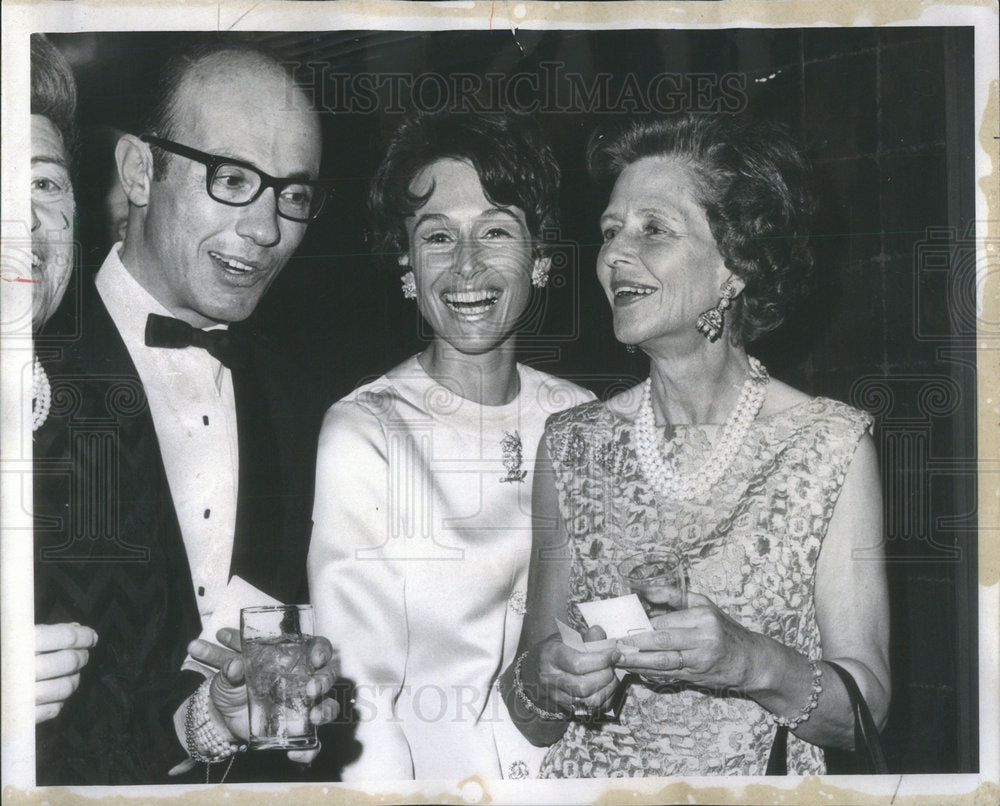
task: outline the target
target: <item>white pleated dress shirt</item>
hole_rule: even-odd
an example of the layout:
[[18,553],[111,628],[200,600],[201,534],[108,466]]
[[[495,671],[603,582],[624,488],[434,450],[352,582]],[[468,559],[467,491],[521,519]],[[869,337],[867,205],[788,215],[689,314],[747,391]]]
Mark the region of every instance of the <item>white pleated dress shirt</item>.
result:
[[137,282],[119,260],[120,243],[113,248],[96,276],[96,287],[125,344],[141,379],[150,409],[190,567],[199,610],[203,622],[213,612],[227,584],[234,540],[239,468],[236,411],[231,372],[205,350],[197,347],[177,348],[146,347],[145,338],[147,314],[173,315]]

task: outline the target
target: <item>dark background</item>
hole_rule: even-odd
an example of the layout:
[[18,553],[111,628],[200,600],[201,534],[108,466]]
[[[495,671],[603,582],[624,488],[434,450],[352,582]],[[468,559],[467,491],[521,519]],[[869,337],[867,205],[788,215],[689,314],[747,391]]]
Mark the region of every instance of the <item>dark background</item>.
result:
[[[824,29],[597,32],[393,32],[263,33],[242,36],[266,44],[289,62],[327,64],[334,73],[538,74],[545,62],[588,78],[608,72],[607,96],[571,108],[538,110],[564,168],[561,260],[521,345],[521,359],[606,394],[645,376],[645,359],[628,355],[613,338],[609,311],[593,276],[600,202],[583,169],[584,144],[595,125],[624,115],[648,113],[620,94],[629,75],[643,88],[656,73],[742,75],[748,112],[784,122],[798,135],[814,163],[822,202],[813,242],[821,277],[819,290],[796,319],[752,349],[776,376],[810,393],[842,399],[877,415],[876,439],[881,455],[891,603],[893,698],[885,740],[891,770],[901,772],[972,772],[978,770],[975,337],[973,40],[971,28]],[[389,134],[402,116],[383,103],[364,111],[320,97],[326,105],[324,174],[337,180],[338,193],[253,317],[256,326],[311,365],[317,382],[335,399],[420,349],[424,336],[413,305],[402,299],[396,274],[380,267],[366,246],[362,196]],[[160,33],[52,35],[74,66],[80,88],[80,122],[136,130],[147,96],[151,74],[168,49],[198,36]],[[97,270],[106,248],[83,215],[82,278]],[[88,155],[78,182],[78,204],[95,210],[94,158]],[[691,92],[682,102],[690,108],[704,102]]]

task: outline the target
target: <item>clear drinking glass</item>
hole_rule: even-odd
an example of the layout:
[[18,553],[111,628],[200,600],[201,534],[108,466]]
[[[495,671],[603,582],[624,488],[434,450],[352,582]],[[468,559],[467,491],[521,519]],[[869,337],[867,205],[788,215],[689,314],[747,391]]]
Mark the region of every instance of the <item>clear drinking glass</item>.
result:
[[688,564],[685,558],[675,552],[667,551],[656,551],[636,554],[628,557],[619,563],[618,568],[619,575],[626,590],[637,594],[649,618],[687,607]]
[[[628,557],[618,564],[618,572],[625,589],[637,595],[649,619],[687,607],[688,565],[686,558],[672,551],[654,551],[636,554]],[[656,691],[667,690],[673,685],[673,681],[651,678],[643,674],[631,673],[625,677],[623,689],[629,684],[638,681]]]
[[241,640],[248,696],[250,749],[310,749],[318,746],[316,727],[309,721],[309,712],[315,701],[305,691],[313,672],[309,657],[313,626],[313,613],[311,605],[275,605],[245,608],[241,609]]

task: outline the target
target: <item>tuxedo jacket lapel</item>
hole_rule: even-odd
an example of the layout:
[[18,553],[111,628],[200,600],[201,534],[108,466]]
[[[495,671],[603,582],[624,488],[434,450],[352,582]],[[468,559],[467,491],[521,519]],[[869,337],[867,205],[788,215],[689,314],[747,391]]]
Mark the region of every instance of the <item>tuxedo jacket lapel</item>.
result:
[[272,576],[275,558],[274,546],[279,542],[281,525],[278,510],[280,503],[278,496],[279,484],[276,461],[277,449],[256,366],[249,366],[232,372],[237,418],[239,453],[239,474],[237,508],[232,560],[228,576],[238,575],[269,593],[274,590]]
[[312,476],[314,465],[315,438],[308,414],[296,407],[294,383],[279,357],[253,340],[248,366],[232,371],[237,414],[240,466],[236,527],[230,575],[238,575],[280,601],[292,603],[307,601],[305,563],[310,527]]

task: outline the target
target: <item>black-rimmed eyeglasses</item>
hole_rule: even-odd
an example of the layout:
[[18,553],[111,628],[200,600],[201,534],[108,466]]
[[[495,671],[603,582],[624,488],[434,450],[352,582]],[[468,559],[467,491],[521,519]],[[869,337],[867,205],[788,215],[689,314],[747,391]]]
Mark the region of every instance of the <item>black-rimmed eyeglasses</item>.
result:
[[230,206],[245,206],[251,204],[268,188],[274,188],[277,202],[277,211],[280,216],[296,222],[308,222],[317,218],[326,199],[327,189],[323,183],[303,179],[274,177],[247,162],[229,157],[214,155],[150,134],[144,134],[139,138],[144,142],[172,153],[206,165],[206,188],[209,196],[214,200]]

